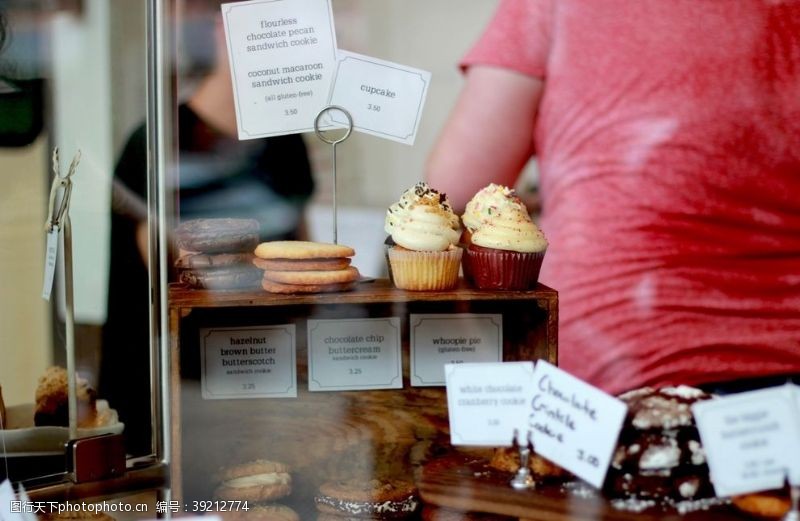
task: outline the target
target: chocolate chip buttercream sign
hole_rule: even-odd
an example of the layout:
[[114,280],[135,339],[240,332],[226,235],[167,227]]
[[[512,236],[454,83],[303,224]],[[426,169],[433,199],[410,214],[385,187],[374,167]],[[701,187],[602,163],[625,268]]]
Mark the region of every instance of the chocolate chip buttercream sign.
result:
[[230,3],[221,5],[232,78],[239,139],[249,139],[314,131],[315,117],[326,104],[336,63],[336,41],[330,0],[254,0],[245,2]]
[[400,324],[399,316],[371,319],[307,320],[309,391],[332,391],[382,389],[398,389],[403,387]]
[[245,328],[208,328],[200,329],[201,373],[201,384],[203,399],[264,398],[297,397],[296,372],[296,337],[294,324]]

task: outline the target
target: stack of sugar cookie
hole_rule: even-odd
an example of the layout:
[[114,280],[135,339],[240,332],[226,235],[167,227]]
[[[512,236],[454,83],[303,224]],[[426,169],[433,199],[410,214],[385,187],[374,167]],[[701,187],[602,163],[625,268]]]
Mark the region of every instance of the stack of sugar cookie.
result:
[[262,286],[264,290],[273,293],[309,293],[346,291],[353,288],[360,275],[357,269],[351,265],[351,258],[355,253],[353,249],[342,245],[302,241],[274,241],[260,244],[255,250],[254,265],[263,271]]
[[259,222],[251,219],[196,219],[183,222],[175,231],[175,239],[181,254],[175,263],[180,281],[196,289],[237,289],[257,287],[261,274],[252,264],[253,250],[258,243]]

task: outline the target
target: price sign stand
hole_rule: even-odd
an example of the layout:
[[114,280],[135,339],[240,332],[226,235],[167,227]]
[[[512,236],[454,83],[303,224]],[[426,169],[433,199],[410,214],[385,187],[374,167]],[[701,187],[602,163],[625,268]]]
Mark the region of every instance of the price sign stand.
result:
[[535,482],[528,467],[530,457],[533,447],[531,438],[532,436],[531,430],[527,432],[526,443],[522,444],[518,444],[517,439],[517,433],[515,430],[514,437],[514,444],[518,446],[520,462],[520,466],[516,474],[510,482],[511,487],[517,490],[523,490],[530,489],[535,487]]
[[782,521],[800,521],[800,485],[790,485],[790,496],[791,504],[790,511],[783,517]]
[[[315,133],[320,140],[332,146],[332,153],[333,197],[333,243],[338,245],[337,206],[337,157],[336,155],[337,145],[345,141],[351,135],[353,128],[353,119],[349,112],[341,106],[334,105],[330,105],[323,108],[317,115],[314,122],[314,127]],[[337,138],[333,139],[324,134],[320,126],[323,115],[331,111],[337,111],[344,114],[348,122],[343,134]]]

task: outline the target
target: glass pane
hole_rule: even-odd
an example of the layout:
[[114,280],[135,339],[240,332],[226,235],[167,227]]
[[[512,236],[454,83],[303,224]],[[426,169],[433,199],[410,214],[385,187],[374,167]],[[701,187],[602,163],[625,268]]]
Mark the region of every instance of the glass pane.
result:
[[[146,220],[145,201],[120,189],[114,181],[116,173],[128,166],[119,162],[129,136],[144,126],[146,114],[145,0],[100,1],[80,0],[48,2],[7,0],[0,3],[5,40],[0,54],[0,236],[8,246],[0,251],[0,383],[5,410],[5,429],[0,430],[0,476],[27,483],[28,488],[65,478],[65,443],[70,439],[67,391],[68,344],[74,344],[74,368],[77,375],[77,438],[84,438],[108,433],[124,435],[123,455],[151,454],[150,396],[129,386],[142,381],[149,390],[150,362],[147,284],[132,286],[118,283],[129,279],[122,250],[115,247],[121,228],[135,230],[135,220]],[[68,213],[72,239],[65,245],[66,219],[62,219],[51,243],[46,242],[45,224],[49,219],[49,196],[54,175],[66,178],[73,162],[77,165],[68,183],[58,189],[53,207],[58,210],[70,189]],[[41,298],[48,243],[58,247],[50,301]],[[67,306],[66,250],[70,249],[72,265],[72,306]],[[146,155],[143,147],[138,160],[145,178]],[[144,313],[137,314],[133,301],[144,303]],[[53,151],[58,148],[57,168],[53,167]]]

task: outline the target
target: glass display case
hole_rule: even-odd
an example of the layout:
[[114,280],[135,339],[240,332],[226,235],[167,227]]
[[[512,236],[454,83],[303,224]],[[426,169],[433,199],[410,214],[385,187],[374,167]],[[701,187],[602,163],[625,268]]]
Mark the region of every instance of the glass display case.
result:
[[[689,357],[704,349],[623,351],[644,338],[659,347],[694,304],[658,305],[657,279],[676,254],[654,267],[607,244],[618,262],[597,270],[589,251],[547,273],[567,286],[567,318],[562,294],[537,279],[548,244],[540,228],[539,174],[532,143],[550,177],[550,198],[584,180],[553,177],[558,161],[584,149],[548,139],[544,125],[560,126],[552,105],[565,77],[554,58],[509,74],[521,101],[529,93],[544,109],[524,105],[488,116],[480,111],[505,107],[485,97],[477,109],[459,95],[475,63],[492,70],[517,67],[509,41],[526,40],[519,20],[553,21],[539,3],[509,2],[322,0],[76,0],[42,1],[0,0],[0,236],[9,246],[0,251],[0,476],[14,485],[24,512],[51,518],[108,516],[119,520],[204,515],[236,520],[457,519],[584,520],[743,519],[726,494],[716,497],[711,457],[701,444],[719,424],[694,418],[722,383],[745,381],[745,371],[725,357],[740,350],[714,344],[712,362],[723,366],[710,381],[693,375],[712,370]],[[483,169],[522,168],[515,187],[489,186],[476,191],[464,176],[438,176],[437,149],[453,145]],[[517,112],[527,115],[526,142],[488,160],[467,155],[473,128],[512,140],[498,121],[518,122]],[[800,426],[800,390],[786,384],[769,424],[782,434]],[[784,343],[774,342],[771,382],[784,383],[793,363]],[[790,331],[795,319],[784,307],[768,316],[764,334]],[[588,237],[567,218],[554,243],[565,250]],[[641,130],[651,148],[668,139],[673,126],[659,123]],[[621,233],[655,229],[599,214]],[[762,445],[791,448],[782,476],[794,477],[793,445],[782,438]],[[773,478],[779,467],[770,453],[751,467]],[[557,11],[562,37],[575,35],[568,12]],[[533,54],[568,53],[565,45],[525,47]],[[641,166],[649,153],[626,153],[626,169]],[[762,418],[740,404],[734,424]],[[586,165],[611,165],[611,145]],[[576,223],[602,210],[576,205]],[[451,198],[422,180],[449,182]],[[692,320],[683,336],[705,339]],[[633,273],[644,277],[631,288],[619,281]],[[703,330],[716,334],[726,327],[708,322]],[[475,122],[447,118],[462,110]],[[715,314],[735,316],[739,307]]]

